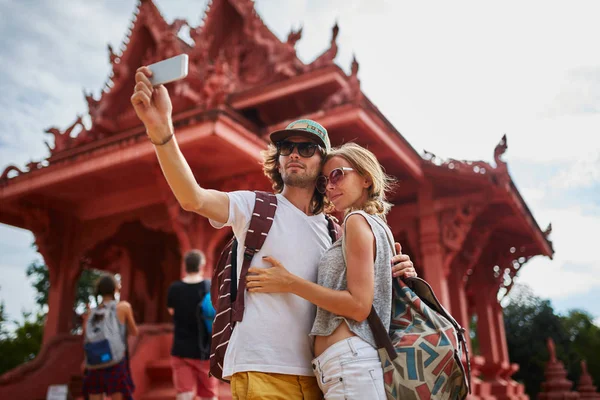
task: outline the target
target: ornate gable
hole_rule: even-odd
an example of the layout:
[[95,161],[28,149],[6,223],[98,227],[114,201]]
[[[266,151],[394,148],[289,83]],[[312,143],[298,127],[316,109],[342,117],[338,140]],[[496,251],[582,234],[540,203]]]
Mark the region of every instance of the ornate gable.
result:
[[[191,109],[211,109],[226,103],[230,94],[282,80],[319,68],[333,64],[333,60],[337,54],[337,37],[339,30],[337,23],[333,29],[330,48],[308,65],[301,62],[296,54],[295,46],[302,35],[302,28],[296,31],[291,30],[285,43],[278,39],[268,28],[257,13],[252,0],[213,0],[208,5],[200,26],[192,27],[184,20],[178,19],[168,24],[152,0],[140,0],[123,43],[118,51],[108,45],[108,55],[112,69],[104,88],[98,97],[84,91],[92,126],[88,130],[84,127],[79,116],[73,125],[63,131],[55,127],[46,130],[55,136],[55,146],[49,148],[53,158],[56,154],[136,127],[140,124],[129,101],[134,85],[134,72],[140,65],[147,65],[183,53],[188,54],[190,58],[189,73],[186,79],[168,85],[175,113]],[[194,44],[190,45],[178,37],[183,26],[188,26]],[[75,138],[70,135],[78,130],[79,134]]]

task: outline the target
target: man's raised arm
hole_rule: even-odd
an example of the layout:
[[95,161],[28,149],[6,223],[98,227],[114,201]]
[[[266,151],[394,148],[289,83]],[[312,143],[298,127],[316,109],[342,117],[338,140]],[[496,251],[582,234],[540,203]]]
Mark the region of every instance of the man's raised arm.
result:
[[180,204],[185,210],[194,212],[220,223],[226,223],[229,216],[229,199],[226,193],[214,190],[208,190],[200,187],[197,182],[174,137],[174,130],[172,122],[172,106],[167,89],[162,84],[154,88],[148,78],[153,74],[148,67],[141,67],[136,71],[135,78],[136,84],[131,98],[131,102],[139,118],[143,122],[150,140],[154,145],[161,169],[172,191]]

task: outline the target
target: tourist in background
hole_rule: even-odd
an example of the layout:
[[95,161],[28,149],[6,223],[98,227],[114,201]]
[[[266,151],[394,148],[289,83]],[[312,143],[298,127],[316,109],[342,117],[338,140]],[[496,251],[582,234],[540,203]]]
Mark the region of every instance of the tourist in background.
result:
[[84,365],[83,394],[90,400],[103,400],[106,393],[113,400],[128,400],[133,399],[134,386],[129,365],[127,346],[127,335],[137,336],[138,330],[130,304],[125,301],[117,301],[119,286],[114,276],[110,274],[105,274],[98,279],[95,286],[95,295],[102,298],[99,305],[90,311],[85,321],[83,330],[85,357]]
[[174,386],[177,392],[177,400],[194,400],[196,395],[204,400],[217,399],[218,393],[218,379],[208,376],[209,368],[210,344],[211,334],[210,328],[214,314],[210,300],[210,281],[203,278],[203,274],[206,261],[205,255],[200,250],[191,250],[184,255],[185,274],[184,279],[172,283],[168,290],[167,305],[169,313],[173,316],[174,330],[173,341],[171,351],[171,362]]

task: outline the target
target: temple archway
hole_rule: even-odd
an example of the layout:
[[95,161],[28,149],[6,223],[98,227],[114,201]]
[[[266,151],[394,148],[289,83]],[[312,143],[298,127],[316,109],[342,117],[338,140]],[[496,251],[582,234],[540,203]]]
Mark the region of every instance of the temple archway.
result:
[[169,284],[180,278],[180,272],[181,258],[179,254],[179,246],[175,235],[147,228],[139,221],[125,222],[119,227],[115,234],[97,244],[91,249],[85,253],[86,267],[121,275],[121,299],[131,303],[137,323],[157,323],[166,322],[170,320],[166,307],[166,297]]

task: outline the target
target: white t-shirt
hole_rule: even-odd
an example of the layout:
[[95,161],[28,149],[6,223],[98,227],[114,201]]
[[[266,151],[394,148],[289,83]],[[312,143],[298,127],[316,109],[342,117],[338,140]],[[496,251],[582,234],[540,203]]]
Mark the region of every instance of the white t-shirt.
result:
[[[245,310],[242,321],[235,326],[225,355],[223,374],[225,379],[238,372],[252,371],[307,376],[313,376],[311,361],[313,357],[312,340],[309,336],[315,316],[316,309],[313,304],[293,294],[281,293],[272,294],[258,293],[250,293],[245,291]],[[331,246],[332,242],[328,232],[327,220],[323,214],[308,216],[292,204],[283,195],[277,194],[278,205],[273,224],[261,250],[255,254],[250,265],[261,268],[267,268],[271,265],[262,261],[262,256],[270,256],[280,261],[285,268],[291,273],[316,283],[318,262],[325,250]],[[241,270],[246,232],[249,226],[256,196],[254,192],[246,191],[229,192],[229,220],[223,226],[211,220],[211,224],[216,228],[231,226],[238,241],[238,283]]]

